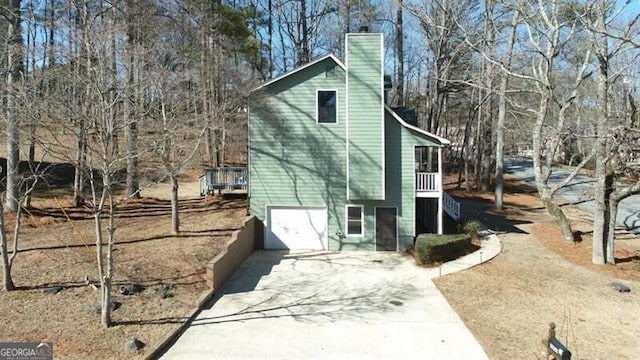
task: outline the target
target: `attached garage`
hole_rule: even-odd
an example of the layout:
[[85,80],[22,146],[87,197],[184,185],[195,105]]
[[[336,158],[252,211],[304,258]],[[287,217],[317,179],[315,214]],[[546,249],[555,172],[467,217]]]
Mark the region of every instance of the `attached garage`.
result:
[[328,215],[326,207],[287,207],[267,206],[267,225],[265,241],[265,249],[317,250],[326,250],[328,247]]

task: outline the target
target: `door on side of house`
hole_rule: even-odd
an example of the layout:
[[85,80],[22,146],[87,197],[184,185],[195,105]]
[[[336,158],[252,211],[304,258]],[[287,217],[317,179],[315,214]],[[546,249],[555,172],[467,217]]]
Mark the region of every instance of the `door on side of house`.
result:
[[269,206],[267,209],[267,225],[265,241],[265,249],[318,250],[326,250],[328,247],[328,215],[326,207],[291,207]]
[[398,235],[397,210],[396,207],[375,207],[375,225],[376,247],[376,251],[397,251]]

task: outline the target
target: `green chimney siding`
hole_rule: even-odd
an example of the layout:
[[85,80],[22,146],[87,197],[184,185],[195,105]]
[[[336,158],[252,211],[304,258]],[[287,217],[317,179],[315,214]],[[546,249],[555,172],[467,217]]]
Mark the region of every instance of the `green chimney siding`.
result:
[[382,34],[362,33],[364,34],[349,34],[346,39],[347,55],[347,77],[348,165],[348,198],[354,200],[385,200],[384,183],[384,136],[383,113],[384,107],[382,49]]

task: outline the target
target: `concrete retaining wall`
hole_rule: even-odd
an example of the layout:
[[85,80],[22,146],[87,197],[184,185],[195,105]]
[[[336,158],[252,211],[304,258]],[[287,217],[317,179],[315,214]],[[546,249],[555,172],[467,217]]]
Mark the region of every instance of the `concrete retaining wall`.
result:
[[254,215],[244,220],[241,229],[234,232],[226,244],[226,250],[220,253],[206,265],[206,273],[208,289],[196,300],[196,307],[191,310],[186,316],[186,320],[163,337],[151,350],[145,359],[158,359],[196,317],[203,307],[210,301],[214,294],[245,260],[253,253],[256,248],[256,244],[260,244],[263,236],[263,224]]
[[255,250],[256,237],[256,233],[261,231],[262,224],[254,215],[245,220],[241,229],[234,232],[226,244],[226,250],[219,254],[207,264],[206,269],[207,284],[212,293],[217,292],[224,283],[236,270]]

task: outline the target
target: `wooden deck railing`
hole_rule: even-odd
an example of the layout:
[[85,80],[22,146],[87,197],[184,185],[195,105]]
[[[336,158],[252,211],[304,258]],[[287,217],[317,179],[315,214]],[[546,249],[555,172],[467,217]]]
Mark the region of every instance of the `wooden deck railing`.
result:
[[248,183],[247,178],[247,167],[220,167],[218,168],[209,168],[204,170],[204,174],[200,176],[200,192],[201,196],[214,192],[216,190],[220,191],[223,190],[247,190]]

